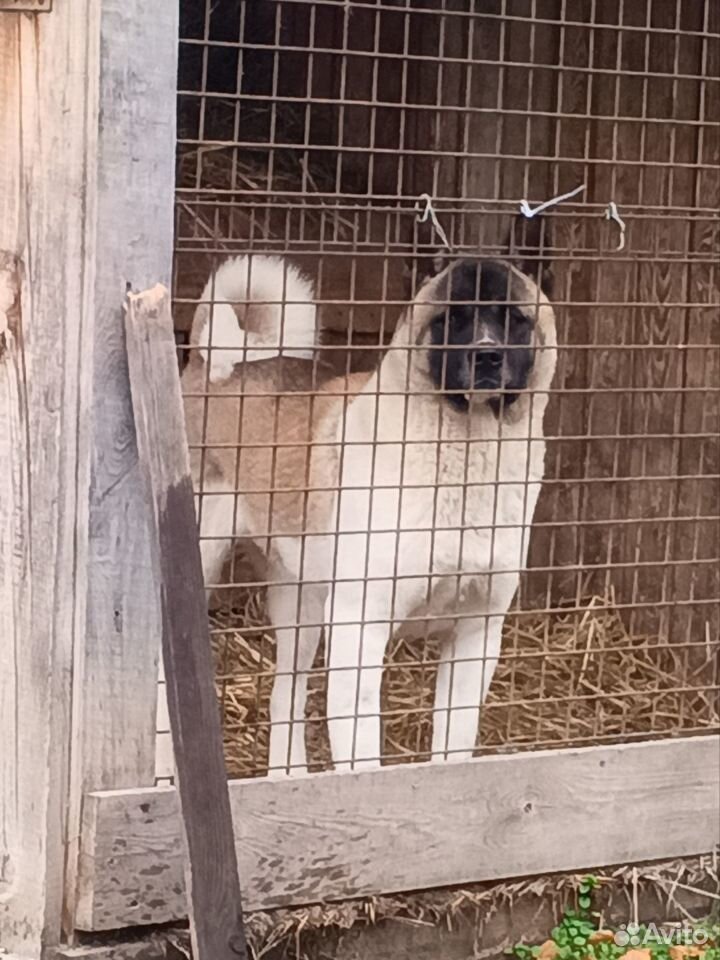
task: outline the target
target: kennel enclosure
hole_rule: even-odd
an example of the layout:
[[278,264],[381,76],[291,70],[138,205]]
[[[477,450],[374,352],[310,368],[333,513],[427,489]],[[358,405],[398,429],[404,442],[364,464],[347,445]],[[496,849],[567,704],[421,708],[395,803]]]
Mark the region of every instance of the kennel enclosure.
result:
[[[335,0],[158,4],[55,0],[52,10],[0,2],[0,381],[0,732],[0,946],[18,957],[82,956],[84,935],[163,924],[184,917],[179,823],[158,674],[158,584],[148,544],[153,533],[139,478],[123,338],[125,290],[172,284],[180,348],[210,269],[231,253],[284,254],[316,280],[323,353],[340,373],[376,364],[405,304],[442,244],[429,222],[417,223],[426,193],[454,252],[497,255],[521,198],[535,205],[584,183],[585,192],[549,213],[560,352],[545,428],[548,444],[546,479],[531,533],[530,565],[505,626],[504,655],[481,720],[478,760],[456,764],[406,764],[367,773],[322,773],[284,782],[263,778],[273,653],[261,582],[252,587],[238,554],[212,621],[229,774],[248,906],[254,909],[709,852],[718,842],[718,722],[720,322],[718,272],[720,185],[720,12],[712,0],[516,0],[350,3]],[[425,758],[435,654],[400,637],[391,650],[384,701],[387,761]],[[317,766],[323,766],[321,663],[307,730]],[[611,201],[626,225],[622,250],[617,223],[604,217]]]

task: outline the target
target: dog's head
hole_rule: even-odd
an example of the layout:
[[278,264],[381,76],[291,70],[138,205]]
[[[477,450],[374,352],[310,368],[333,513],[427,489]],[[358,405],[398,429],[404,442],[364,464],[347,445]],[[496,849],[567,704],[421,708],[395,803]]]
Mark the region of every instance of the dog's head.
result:
[[[466,258],[449,263],[437,276],[426,282],[415,301],[414,338],[416,345],[427,345],[427,367],[435,388],[443,393],[450,404],[458,410],[467,410],[473,402],[487,403],[497,413],[510,406],[527,390],[547,389],[554,369],[555,355],[554,315],[548,299],[550,277],[542,251],[548,247],[547,235],[541,236],[540,224],[532,224],[532,234],[525,228],[520,244],[516,234],[509,243],[507,259]],[[538,247],[532,248],[533,236],[537,236]]]

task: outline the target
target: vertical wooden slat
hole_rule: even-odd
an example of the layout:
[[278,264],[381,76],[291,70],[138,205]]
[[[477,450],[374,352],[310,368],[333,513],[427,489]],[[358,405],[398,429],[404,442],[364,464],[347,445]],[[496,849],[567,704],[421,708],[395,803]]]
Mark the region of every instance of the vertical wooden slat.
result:
[[[583,486],[576,480],[582,478],[586,456],[586,443],[583,439],[563,440],[564,436],[583,437],[587,421],[587,399],[583,393],[562,393],[566,389],[584,388],[587,384],[590,320],[588,308],[575,308],[572,301],[589,302],[592,298],[592,270],[573,252],[588,250],[592,228],[582,206],[588,194],[582,194],[573,202],[582,215],[576,216],[571,206],[560,208],[549,218],[553,245],[561,255],[552,263],[553,289],[559,346],[556,374],[545,420],[545,431],[549,439],[546,457],[546,477],[553,481],[542,489],[535,515],[536,522],[554,523],[558,526],[536,527],[530,539],[529,572],[522,582],[521,603],[526,607],[536,603],[544,605],[556,598],[572,598],[576,590],[575,571],[563,572],[563,564],[574,564],[580,550]],[[557,42],[557,59],[568,67],[558,78],[556,108],[562,116],[557,119],[549,151],[566,159],[557,163],[554,178],[548,185],[551,196],[589,182],[588,153],[590,122],[585,116],[593,80],[582,68],[589,67],[591,52],[591,25],[582,24],[574,27],[561,26]],[[589,20],[590,10],[586,9],[572,19]],[[533,567],[549,567],[556,568],[549,572],[533,572]]]
[[83,641],[87,559],[87,501],[91,415],[93,275],[96,231],[96,197],[98,20],[96,0],[81,0],[39,17],[3,12],[0,21],[0,248],[24,265],[24,271],[11,267],[13,296],[6,298],[7,331],[3,338],[0,407],[0,464],[12,466],[3,472],[3,547],[0,551],[3,620],[0,693],[0,947],[12,954],[35,959],[60,940],[67,837],[80,829],[68,812],[71,719],[75,660]]
[[[699,83],[686,85],[667,76],[647,82],[644,94],[646,116],[667,119],[667,124],[643,124],[640,158],[650,162],[640,178],[639,203],[656,210],[635,237],[637,245],[647,250],[650,258],[638,265],[636,295],[642,304],[632,315],[634,341],[641,344],[630,384],[636,391],[625,427],[626,433],[639,436],[636,442],[626,444],[625,467],[632,477],[671,477],[679,471],[679,438],[683,397],[683,351],[676,348],[686,341],[686,310],[671,305],[685,300],[689,264],[685,261],[690,253],[690,220],[680,217],[664,218],[656,211],[664,205],[692,208],[695,173],[688,165],[695,162],[697,131],[680,125],[696,118]],[[639,559],[643,567],[620,579],[633,603],[662,603],[657,612],[644,608],[630,616],[635,632],[651,631],[668,638],[673,611],[669,606],[668,578],[672,571],[656,564],[672,559],[672,544],[677,528],[663,521],[641,525],[622,538],[624,555],[628,560]],[[655,482],[651,479],[628,490],[622,516],[660,518],[676,514],[676,500],[673,482]],[[647,69],[672,75],[679,45],[696,44],[695,38],[677,38],[670,33],[654,33],[647,39]],[[652,25],[669,30],[675,28],[677,12],[676,0],[663,0],[652,5]]]
[[144,294],[129,297],[126,328],[129,370],[140,461],[155,528],[151,548],[154,575],[150,587],[160,593],[163,651],[170,721],[175,751],[176,776],[187,844],[186,881],[195,960],[230,960],[247,957],[241,911],[238,872],[209,637],[205,595],[169,295],[165,288],[158,286]]
[[[12,801],[20,774],[18,767],[18,744],[21,736],[22,694],[15,681],[19,664],[19,650],[27,635],[27,595],[28,557],[24,548],[29,532],[27,449],[27,428],[20,314],[21,268],[15,256],[0,252],[0,903],[10,895],[18,869],[18,842],[21,835],[20,810]],[[0,932],[0,946],[4,940]]]
[[[720,222],[716,212],[720,210],[720,98],[717,93],[717,83],[709,83],[698,98],[697,119],[701,124],[697,138],[694,205],[708,211],[699,215],[690,226],[690,248],[702,258],[689,265],[686,292],[687,305],[687,348],[684,359],[684,386],[690,390],[684,396],[679,457],[679,474],[693,480],[677,481],[677,513],[684,518],[674,542],[674,556],[689,563],[675,569],[671,587],[675,595],[691,600],[712,600],[716,602],[686,608],[676,619],[674,637],[679,643],[709,640],[715,645],[720,634],[720,576],[717,559],[720,555],[720,516],[717,476],[720,472],[720,394],[705,387],[720,385]],[[693,17],[692,27],[705,30],[708,35],[699,41],[687,62],[710,79],[720,77],[720,7],[714,3],[705,9],[690,7],[686,13]],[[701,682],[718,684],[718,648],[695,646],[686,661],[696,670],[707,665]]]
[[139,0],[101,0],[98,108],[103,120],[98,134],[97,173],[103,187],[97,197],[97,251],[93,282],[95,293],[94,422],[91,478],[87,632],[82,668],[83,682],[77,717],[80,743],[79,791],[153,784],[155,773],[156,680],[160,631],[158,607],[150,573],[149,515],[143,499],[125,353],[122,305],[128,283],[141,290],[157,282],[169,284],[172,266],[175,141],[175,112],[178,15],[176,3],[145,4]]

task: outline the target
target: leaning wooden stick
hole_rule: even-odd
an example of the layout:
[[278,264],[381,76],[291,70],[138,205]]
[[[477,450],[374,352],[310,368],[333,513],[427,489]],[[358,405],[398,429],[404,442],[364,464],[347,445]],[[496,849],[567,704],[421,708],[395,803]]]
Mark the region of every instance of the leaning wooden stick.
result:
[[187,845],[186,883],[194,960],[234,960],[247,957],[236,855],[208,631],[207,614],[169,294],[163,286],[126,298],[126,324],[128,363],[139,454],[144,470],[157,533],[153,540],[162,612],[162,645],[178,789]]

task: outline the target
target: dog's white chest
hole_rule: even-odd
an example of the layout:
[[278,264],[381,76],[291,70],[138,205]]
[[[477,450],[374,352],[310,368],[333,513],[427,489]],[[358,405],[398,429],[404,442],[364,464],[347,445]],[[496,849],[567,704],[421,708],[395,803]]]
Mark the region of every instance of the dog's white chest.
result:
[[[532,518],[540,487],[544,455],[543,436],[528,437],[529,423],[512,425],[501,436],[483,436],[471,440],[447,435],[438,441],[426,440],[440,426],[423,420],[404,421],[405,437],[398,437],[388,408],[385,417],[369,418],[370,410],[364,411],[360,425],[347,424],[352,442],[345,447],[338,517],[338,571],[343,577],[396,580],[396,591],[411,594],[440,614],[458,603],[459,595],[468,598],[487,592],[488,573],[517,573],[524,566]],[[362,423],[380,423],[379,443],[363,443]]]

